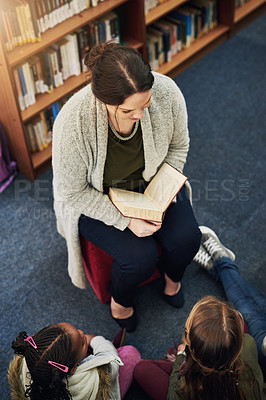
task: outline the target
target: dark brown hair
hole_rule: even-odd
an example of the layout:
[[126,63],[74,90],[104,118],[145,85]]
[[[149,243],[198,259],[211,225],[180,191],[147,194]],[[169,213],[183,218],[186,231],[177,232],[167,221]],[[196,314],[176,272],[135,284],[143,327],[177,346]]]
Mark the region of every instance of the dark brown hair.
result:
[[186,345],[187,360],[184,375],[184,383],[183,388],[187,393],[189,399],[206,400],[240,400],[245,399],[238,386],[238,377],[243,365],[239,357],[243,344],[243,319],[240,313],[226,303],[212,296],[206,296],[196,303],[191,312],[186,322],[183,340]]
[[96,98],[102,102],[109,105],[121,105],[130,96],[136,93],[141,93],[150,90],[153,84],[154,79],[150,66],[142,57],[138,51],[132,48],[112,42],[102,42],[93,47],[89,53],[85,57],[84,62],[88,70],[89,77],[91,81],[92,90]]
[[[27,336],[26,332],[20,332],[16,340],[12,342],[12,347],[16,354],[24,355],[31,377],[31,382],[25,393],[25,397],[34,400],[69,400],[72,398],[69,391],[67,390],[66,381],[67,376],[72,368],[77,364],[77,353],[72,351],[72,347],[71,336],[68,334],[57,325],[51,325],[44,328],[32,337],[37,346],[37,350],[33,346],[26,341]],[[68,366],[69,370],[67,374],[48,364],[49,360]]]

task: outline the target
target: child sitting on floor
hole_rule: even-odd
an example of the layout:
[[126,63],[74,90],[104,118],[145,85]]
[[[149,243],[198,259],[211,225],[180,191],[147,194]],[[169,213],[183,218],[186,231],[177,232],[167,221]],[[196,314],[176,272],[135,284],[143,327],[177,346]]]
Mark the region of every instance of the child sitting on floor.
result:
[[126,346],[116,349],[112,343],[103,337],[84,333],[68,323],[58,323],[44,328],[33,336],[29,336],[24,332],[20,332],[16,340],[12,342],[12,347],[17,355],[10,363],[8,376],[13,399],[23,399],[40,400],[44,399],[59,400],[85,400],[112,399],[116,400],[124,397],[132,381],[134,367],[140,360],[140,355],[137,349],[131,346]]

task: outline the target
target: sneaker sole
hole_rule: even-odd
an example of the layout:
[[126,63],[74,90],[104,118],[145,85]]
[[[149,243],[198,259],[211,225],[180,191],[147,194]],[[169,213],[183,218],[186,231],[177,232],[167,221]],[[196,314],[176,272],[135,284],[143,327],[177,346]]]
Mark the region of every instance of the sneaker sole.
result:
[[232,251],[222,244],[215,232],[211,229],[205,226],[199,226],[200,231],[201,229],[202,234],[207,234],[207,233],[214,237],[217,241],[222,247],[223,248],[227,251],[230,257],[234,262],[235,260],[235,255]]

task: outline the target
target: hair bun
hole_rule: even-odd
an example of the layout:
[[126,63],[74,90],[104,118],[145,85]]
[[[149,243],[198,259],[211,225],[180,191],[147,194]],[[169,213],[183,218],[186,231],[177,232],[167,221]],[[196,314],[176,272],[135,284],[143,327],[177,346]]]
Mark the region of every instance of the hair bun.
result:
[[91,74],[94,68],[94,67],[99,60],[103,55],[103,54],[107,54],[111,52],[115,49],[122,46],[118,44],[118,43],[110,41],[106,42],[101,42],[98,44],[94,45],[84,58],[84,63]]
[[16,340],[12,342],[12,347],[15,353],[15,354],[24,355],[27,350],[27,343],[25,340],[27,337],[27,335],[25,331],[21,331],[17,337]]

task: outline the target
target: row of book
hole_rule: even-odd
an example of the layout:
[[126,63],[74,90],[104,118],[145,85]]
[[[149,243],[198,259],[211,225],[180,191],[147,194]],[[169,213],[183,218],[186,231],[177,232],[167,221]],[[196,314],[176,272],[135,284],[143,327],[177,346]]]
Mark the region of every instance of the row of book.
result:
[[163,63],[171,61],[172,57],[182,50],[190,47],[192,43],[205,33],[214,28],[217,24],[217,0],[191,0],[184,6],[182,6],[173,10],[162,19],[150,25],[147,29],[148,60],[153,70],[157,70]]
[[75,91],[70,93],[66,96],[58,101],[54,103],[48,108],[44,111],[40,112],[38,116],[31,120],[31,122],[26,124],[25,127],[26,136],[30,151],[32,153],[36,152],[41,151],[48,147],[51,142],[52,142],[53,126],[55,120],[62,107],[75,92]]
[[163,3],[169,0],[145,0],[144,2],[144,6],[145,14],[147,14],[150,10]]
[[88,8],[97,6],[99,2],[105,0],[28,0],[21,2],[15,7],[11,7],[1,10],[1,15],[2,21],[4,41],[7,51],[13,50],[17,46],[32,42],[40,41],[42,33],[76,14],[78,14]]
[[86,70],[84,63],[84,58],[92,46],[98,42],[112,40],[118,42],[120,41],[119,26],[118,16],[114,12],[110,12],[98,20],[93,22],[73,33],[66,36],[58,42],[52,45],[41,52],[29,58],[25,62],[13,69],[14,80],[16,88],[19,106],[21,111],[36,103],[36,95],[43,93],[51,93],[56,88],[64,84],[65,80],[74,75],[78,76],[81,72]]
[[34,118],[31,122],[25,125],[25,130],[30,152],[34,153],[34,152],[43,150],[51,143],[52,139],[52,126],[57,114],[54,114],[60,111],[55,109],[59,106],[57,104],[53,104],[50,108],[40,113],[38,117]]

